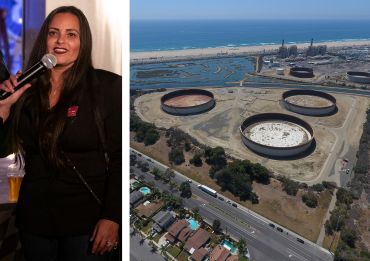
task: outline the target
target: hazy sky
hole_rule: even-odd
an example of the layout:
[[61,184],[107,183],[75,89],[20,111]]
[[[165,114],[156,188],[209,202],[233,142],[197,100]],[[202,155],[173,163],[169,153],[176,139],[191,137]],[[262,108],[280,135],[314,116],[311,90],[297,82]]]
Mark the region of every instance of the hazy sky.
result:
[[139,20],[144,19],[242,19],[370,19],[370,0],[130,0],[131,19]]

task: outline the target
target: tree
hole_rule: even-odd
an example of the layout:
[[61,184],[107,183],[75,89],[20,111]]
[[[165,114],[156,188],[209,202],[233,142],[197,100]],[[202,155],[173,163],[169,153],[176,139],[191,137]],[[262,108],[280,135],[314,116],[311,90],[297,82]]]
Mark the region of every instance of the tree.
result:
[[177,187],[177,183],[172,181],[169,182],[170,189],[172,192],[173,189]]
[[190,143],[186,141],[184,145],[184,148],[186,152],[190,151],[191,147]]
[[325,188],[326,187],[322,184],[315,184],[311,186],[311,189],[318,192],[322,192]]
[[207,148],[205,151],[206,162],[216,168],[217,171],[227,165],[226,155],[224,149],[221,147],[219,146],[215,148]]
[[355,245],[356,241],[358,238],[357,234],[355,230],[348,230],[346,229],[341,232],[341,238],[346,244],[352,248],[355,248]]
[[169,153],[169,161],[173,162],[175,165],[179,165],[185,161],[184,155],[182,150],[180,149],[174,148],[173,147]]
[[188,198],[190,198],[192,194],[191,188],[189,183],[186,181],[184,182],[182,182],[180,186],[179,190],[181,193],[181,197]]
[[189,160],[190,164],[191,164],[197,167],[203,166],[202,165],[203,163],[201,158],[201,154],[197,153],[196,153],[190,161]]
[[266,184],[266,185],[270,183],[270,175],[271,177],[269,170],[260,164],[258,163],[254,164],[252,166],[253,179],[257,181],[259,183]]
[[285,177],[283,179],[282,177],[283,186],[283,190],[289,195],[295,196],[297,194],[299,187],[299,183],[295,181],[289,179]]
[[238,249],[240,254],[244,254],[245,249],[246,245],[246,242],[244,238],[240,238],[237,244]]
[[302,200],[307,206],[311,208],[315,208],[318,204],[318,202],[317,198],[314,193],[310,191],[311,192],[305,193],[307,194],[302,195]]
[[149,242],[149,246],[151,246],[151,252],[154,253],[158,251],[158,247],[151,241]]
[[221,226],[221,222],[217,219],[216,218],[213,222],[212,227],[213,231],[217,234],[220,232]]
[[153,128],[151,128],[145,133],[144,142],[145,146],[152,145],[156,143],[159,140],[160,136],[159,132]]
[[326,220],[325,225],[325,233],[328,235],[332,235],[333,233],[333,229],[329,220]]
[[144,172],[148,172],[149,170],[149,164],[146,162],[145,162],[141,164],[141,168],[140,169]]
[[160,179],[161,178],[161,174],[160,170],[156,167],[154,167],[151,172],[154,176],[156,180]]
[[347,205],[348,205],[352,204],[353,200],[353,198],[351,192],[343,188],[339,188],[336,194],[337,200],[339,203],[343,203]]

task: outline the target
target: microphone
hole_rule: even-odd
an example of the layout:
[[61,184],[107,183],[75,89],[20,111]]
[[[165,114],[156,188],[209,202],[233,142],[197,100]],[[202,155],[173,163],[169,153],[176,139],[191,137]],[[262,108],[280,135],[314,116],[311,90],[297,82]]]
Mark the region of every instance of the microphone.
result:
[[[55,56],[51,54],[45,54],[39,62],[35,64],[31,67],[28,70],[18,77],[17,82],[18,80],[18,84],[14,89],[14,91],[16,91],[20,88],[34,79],[38,77],[42,74],[48,69],[52,69],[56,65],[57,61]],[[7,92],[1,89],[0,94],[0,100],[6,99],[8,97],[12,94],[11,92]]]

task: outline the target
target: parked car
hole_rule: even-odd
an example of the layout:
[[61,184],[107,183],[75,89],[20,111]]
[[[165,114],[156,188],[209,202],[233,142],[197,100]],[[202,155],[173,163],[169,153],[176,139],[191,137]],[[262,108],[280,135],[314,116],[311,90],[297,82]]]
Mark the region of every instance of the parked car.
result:
[[283,232],[283,229],[279,227],[277,227],[277,229],[279,232]]
[[275,225],[273,223],[269,223],[269,226],[273,228],[275,228]]
[[224,198],[219,196],[218,199],[222,201],[224,201]]
[[229,200],[225,201],[229,204],[231,204],[231,201]]
[[237,204],[236,203],[232,203],[232,206],[237,208]]
[[302,239],[298,238],[297,237],[297,241],[303,244],[304,244],[304,241]]
[[192,183],[192,180],[190,179],[187,180],[188,183]]

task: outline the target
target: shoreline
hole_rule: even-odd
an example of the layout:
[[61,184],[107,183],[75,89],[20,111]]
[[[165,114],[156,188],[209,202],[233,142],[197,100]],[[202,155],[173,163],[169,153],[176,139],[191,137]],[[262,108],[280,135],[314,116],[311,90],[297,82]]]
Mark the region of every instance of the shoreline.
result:
[[[142,52],[130,52],[130,64],[143,63],[152,63],[172,61],[188,59],[222,57],[242,55],[250,55],[269,54],[277,51],[277,49],[282,45],[277,44],[275,45],[244,46],[238,47],[229,47],[207,48],[192,49],[176,50],[156,51]],[[326,45],[328,49],[336,48],[341,47],[353,47],[370,46],[370,40],[357,40],[359,41],[337,42],[323,42],[313,45],[315,46],[322,45]],[[301,44],[287,44],[284,46],[289,47],[293,45],[297,45],[298,49],[302,50],[308,47],[311,43],[305,43]]]

